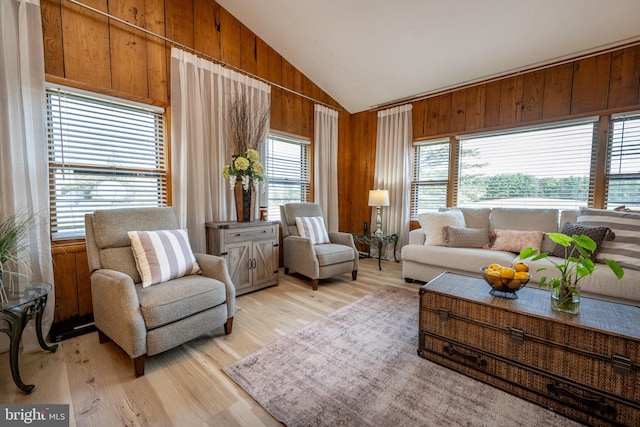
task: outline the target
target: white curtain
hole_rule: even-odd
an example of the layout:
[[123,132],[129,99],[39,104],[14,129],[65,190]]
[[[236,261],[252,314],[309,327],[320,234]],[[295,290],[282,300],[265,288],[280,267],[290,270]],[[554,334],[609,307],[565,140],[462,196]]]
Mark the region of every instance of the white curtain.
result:
[[[36,220],[26,243],[31,281],[53,283],[48,211],[48,193],[47,148],[44,113],[44,60],[40,5],[38,0],[1,0],[0,5],[0,140],[1,147],[0,162],[0,214],[4,216],[16,213],[34,214]],[[28,324],[22,339],[23,351],[28,352],[40,349],[35,334],[35,325],[33,321]],[[47,335],[52,324],[55,299],[53,288],[48,297],[48,303],[43,316],[43,334]],[[5,350],[9,347],[6,335],[2,334],[0,348]]]
[[[408,243],[410,212],[411,169],[413,152],[411,148],[412,142],[412,107],[411,104],[392,108],[378,112],[375,171],[374,176],[374,189],[389,190],[390,206],[382,208],[382,228],[385,234],[399,234],[398,250]],[[387,251],[387,258],[393,258],[393,251]],[[373,209],[372,224],[375,224],[375,209]]]
[[[250,105],[257,109],[268,107],[270,103],[270,85],[218,65],[176,48],[172,48],[171,74],[172,126],[172,201],[181,227],[187,228],[193,251],[204,253],[206,249],[205,222],[216,221],[230,221],[236,219],[233,191],[222,175],[223,166],[231,161],[232,152],[226,140],[228,111],[231,98],[235,93],[244,93]],[[256,206],[256,218],[258,217],[259,205],[266,205],[267,193],[260,193]]]
[[338,231],[339,224],[338,205],[338,165],[338,112],[330,108],[316,104],[314,114],[314,156],[315,160],[314,177],[314,201],[319,204],[323,212],[328,231],[333,232]]

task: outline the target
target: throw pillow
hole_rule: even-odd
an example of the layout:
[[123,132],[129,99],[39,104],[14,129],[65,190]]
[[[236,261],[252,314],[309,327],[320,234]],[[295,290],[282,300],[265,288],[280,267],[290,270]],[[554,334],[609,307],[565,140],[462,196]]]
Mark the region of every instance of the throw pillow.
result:
[[615,234],[615,239],[611,241],[603,241],[601,247],[596,256],[596,262],[602,262],[606,259],[611,259],[617,261],[622,267],[636,270],[640,270],[640,215],[639,213],[588,208],[581,208],[579,212],[577,220],[578,224],[609,227]]
[[471,228],[451,226],[444,226],[444,246],[453,247],[458,247],[481,248],[485,245],[489,244],[489,236],[488,229],[480,228]]
[[[569,236],[578,235],[585,235],[594,240],[597,245],[596,251],[593,252],[590,257],[592,261],[596,261],[596,255],[600,248],[601,244],[604,240],[612,240],[616,236],[609,227],[601,226],[593,226],[582,224],[575,224],[570,222],[566,222],[561,229],[561,233]],[[566,248],[564,246],[556,244],[555,248],[551,253],[551,255],[562,258],[565,256],[565,250],[571,251],[575,245],[573,244]]]
[[444,212],[429,212],[418,214],[418,220],[425,235],[425,240],[424,245],[444,245],[444,226],[451,226],[464,227],[466,226],[463,212],[457,209],[451,209]]
[[323,218],[319,216],[317,217],[296,217],[295,219],[298,231],[301,237],[310,239],[313,245],[318,244],[330,243],[330,239],[326,230]]
[[142,286],[146,287],[191,274],[196,274],[200,272],[200,268],[192,252],[186,230],[160,230],[156,231],[128,231],[137,268],[142,280]]
[[492,250],[498,250],[518,253],[523,249],[528,247],[539,250],[541,246],[544,232],[540,231],[530,231],[510,230],[494,229],[495,240],[491,247]]

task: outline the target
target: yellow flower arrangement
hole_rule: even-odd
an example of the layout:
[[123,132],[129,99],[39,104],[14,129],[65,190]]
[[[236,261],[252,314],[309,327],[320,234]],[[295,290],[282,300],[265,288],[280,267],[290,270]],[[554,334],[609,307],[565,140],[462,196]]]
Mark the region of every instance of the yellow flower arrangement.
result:
[[245,152],[239,155],[234,155],[230,164],[226,164],[223,169],[223,177],[228,180],[231,187],[233,189],[238,178],[242,179],[243,183],[243,187],[245,191],[249,191],[249,186],[252,179],[256,187],[264,178],[264,168],[259,159],[259,153],[253,149],[247,149]]

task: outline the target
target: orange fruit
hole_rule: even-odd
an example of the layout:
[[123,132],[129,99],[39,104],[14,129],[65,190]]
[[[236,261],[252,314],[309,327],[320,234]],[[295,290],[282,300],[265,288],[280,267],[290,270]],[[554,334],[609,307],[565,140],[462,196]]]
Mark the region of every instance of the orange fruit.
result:
[[496,263],[492,263],[487,268],[492,270],[501,271],[499,270],[503,267],[502,266]]
[[528,272],[529,270],[529,268],[527,264],[523,262],[516,262],[513,267],[516,272]]
[[506,279],[513,279],[515,274],[515,270],[513,268],[509,267],[502,267],[500,270],[500,277]]
[[520,279],[515,279],[515,278],[511,280],[510,281],[507,286],[508,286],[509,289],[519,289],[522,283]]

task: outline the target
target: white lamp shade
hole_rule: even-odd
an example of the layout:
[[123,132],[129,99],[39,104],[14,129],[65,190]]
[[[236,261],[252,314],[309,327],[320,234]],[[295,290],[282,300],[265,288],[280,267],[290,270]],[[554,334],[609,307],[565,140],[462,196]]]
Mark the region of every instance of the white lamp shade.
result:
[[390,206],[389,194],[389,190],[382,190],[376,189],[378,190],[370,190],[369,193],[368,206]]

